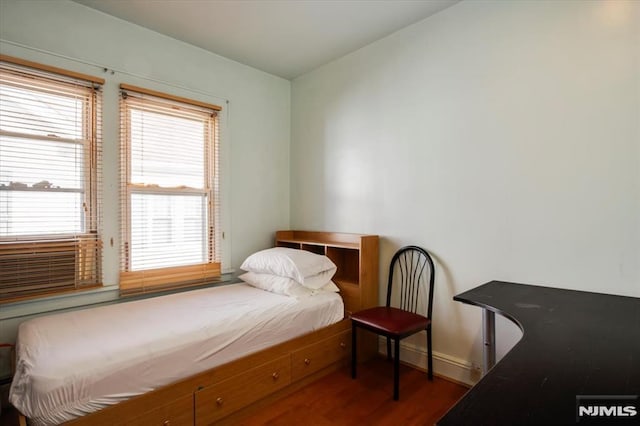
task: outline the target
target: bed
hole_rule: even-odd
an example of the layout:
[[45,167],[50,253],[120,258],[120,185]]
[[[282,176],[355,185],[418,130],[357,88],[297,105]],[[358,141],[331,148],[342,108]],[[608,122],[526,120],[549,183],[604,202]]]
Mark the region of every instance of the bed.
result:
[[38,318],[21,323],[18,340],[16,372],[11,390],[11,402],[34,425],[68,424],[103,425],[191,424],[232,423],[249,407],[260,407],[343,365],[350,352],[350,323],[344,319],[346,307],[339,292],[316,292],[310,297],[292,297],[241,284],[232,284]]

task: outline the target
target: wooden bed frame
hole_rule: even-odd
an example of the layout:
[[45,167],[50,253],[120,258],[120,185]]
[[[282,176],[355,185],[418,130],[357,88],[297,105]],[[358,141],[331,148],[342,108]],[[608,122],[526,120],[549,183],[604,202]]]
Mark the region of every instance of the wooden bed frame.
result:
[[[368,235],[298,231],[277,231],[275,245],[299,248],[328,255],[339,268],[333,280],[340,287],[345,306],[345,319],[337,323],[241,358],[68,422],[67,425],[110,426],[115,424],[131,426],[161,425],[166,426],[186,425],[233,424],[243,417],[268,404],[346,365],[351,353],[351,326],[349,318],[350,313],[376,304],[378,291],[378,236]],[[360,360],[369,358],[377,352],[376,340],[374,335],[359,337],[358,350]],[[21,416],[21,425],[26,420]]]

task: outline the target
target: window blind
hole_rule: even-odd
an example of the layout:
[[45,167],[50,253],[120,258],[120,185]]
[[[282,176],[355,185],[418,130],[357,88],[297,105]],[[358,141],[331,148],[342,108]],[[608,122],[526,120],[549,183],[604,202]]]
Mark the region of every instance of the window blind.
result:
[[70,72],[1,55],[0,67],[0,302],[64,291],[72,291],[100,285],[101,277],[100,203],[101,175],[101,79]]
[[184,286],[201,285],[220,275],[217,220],[219,215],[218,190],[218,115],[219,107],[130,86],[121,85],[121,177],[122,235],[120,287],[122,295],[137,294]]

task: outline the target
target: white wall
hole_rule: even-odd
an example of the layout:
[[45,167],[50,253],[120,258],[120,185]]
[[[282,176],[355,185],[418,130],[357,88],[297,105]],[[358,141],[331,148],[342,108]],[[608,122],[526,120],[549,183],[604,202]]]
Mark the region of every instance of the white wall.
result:
[[[26,314],[111,299],[118,293],[112,286],[117,283],[119,230],[118,225],[118,83],[124,82],[218,104],[223,107],[221,136],[223,204],[223,226],[226,238],[223,244],[223,268],[237,268],[247,255],[256,250],[273,244],[274,231],[289,227],[289,192],[290,82],[210,53],[203,50],[66,0],[29,1],[1,0],[0,5],[0,52],[6,54],[106,78],[104,109],[104,199],[105,221],[104,279],[107,291],[96,294],[59,297],[45,302],[32,302],[0,307],[0,341],[13,341],[16,325]],[[112,236],[116,240],[113,248],[108,243]]]
[[[516,1],[466,1],[292,81],[291,227],[381,234],[381,279],[386,281],[386,268],[392,254],[400,245],[414,243],[429,249],[438,260],[434,341],[441,361],[480,366],[480,310],[451,301],[455,294],[494,279],[640,297],[640,3],[616,1]],[[498,322],[499,356],[520,337],[516,327],[505,321]]]

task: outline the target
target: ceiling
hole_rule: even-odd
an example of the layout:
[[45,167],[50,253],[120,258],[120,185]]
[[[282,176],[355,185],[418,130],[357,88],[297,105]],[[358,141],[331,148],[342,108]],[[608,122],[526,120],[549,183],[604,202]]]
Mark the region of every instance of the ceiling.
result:
[[292,79],[455,4],[461,0],[126,0],[73,0],[79,3],[130,22],[183,41],[244,64],[287,79]]

